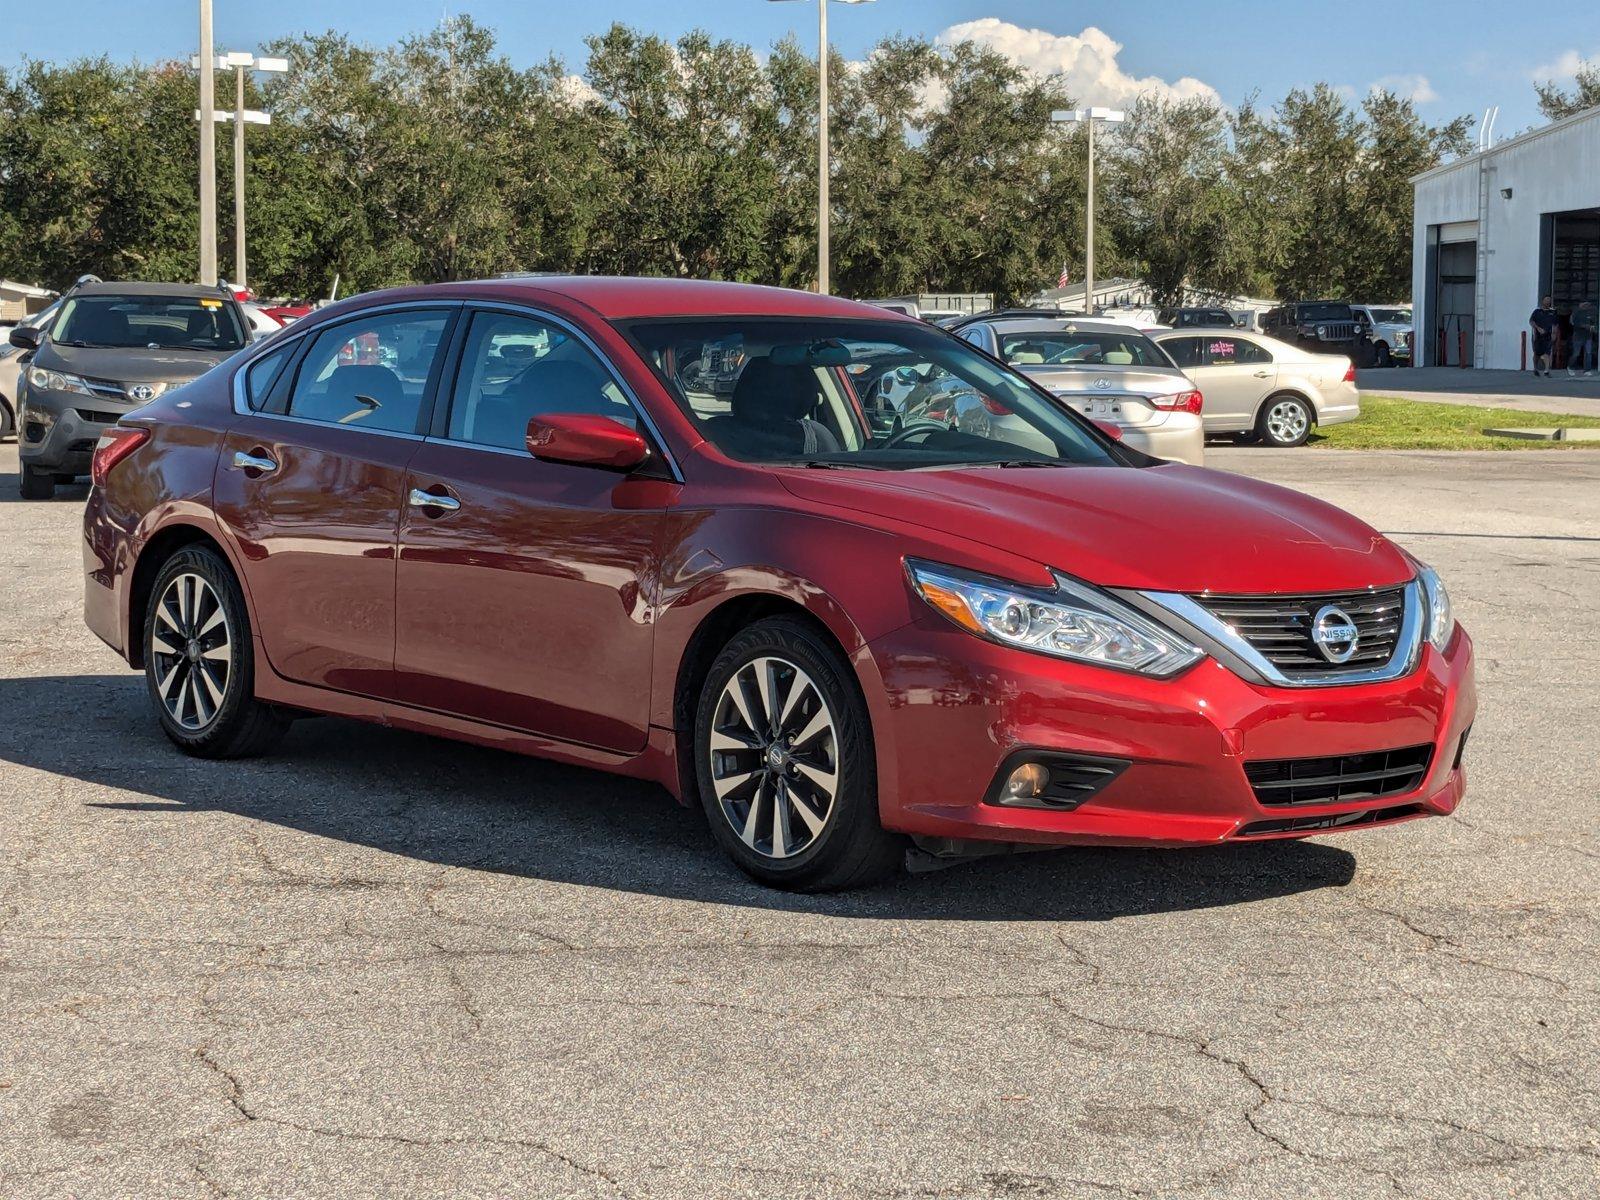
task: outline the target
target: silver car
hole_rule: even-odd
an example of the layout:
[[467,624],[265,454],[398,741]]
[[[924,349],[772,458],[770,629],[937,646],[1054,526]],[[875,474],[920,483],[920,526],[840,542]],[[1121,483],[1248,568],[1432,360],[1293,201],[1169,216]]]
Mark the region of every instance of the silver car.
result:
[[958,335],[1030,377],[1068,407],[1107,426],[1115,427],[1124,443],[1151,456],[1202,465],[1204,452],[1201,391],[1148,336],[1124,323],[1086,318],[1027,317],[974,322],[959,328]]
[[1316,427],[1357,420],[1361,408],[1351,359],[1343,355],[1320,354],[1259,334],[1237,330],[1182,329],[1155,334],[1153,339],[1188,375],[1205,395],[1203,419],[1206,433],[1255,432],[1267,444],[1286,448],[1302,444]]

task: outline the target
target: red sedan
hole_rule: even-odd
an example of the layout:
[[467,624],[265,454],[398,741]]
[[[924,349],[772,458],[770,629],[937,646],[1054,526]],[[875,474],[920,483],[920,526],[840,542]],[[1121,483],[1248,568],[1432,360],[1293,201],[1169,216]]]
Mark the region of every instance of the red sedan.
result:
[[970,345],[926,324],[835,298],[741,285],[606,277],[437,285],[361,296],[325,309],[123,419],[97,448],[85,519],[86,621],[147,678],[152,709],[168,737],[187,753],[222,758],[266,751],[302,711],[342,715],[649,778],[705,810],[716,839],[756,879],[797,890],[857,886],[894,869],[910,842],[931,855],[961,856],[1008,844],[1190,845],[1302,836],[1451,813],[1464,793],[1462,755],[1475,707],[1471,646],[1435,573],[1354,517],[1308,497],[1246,478],[1145,458]]

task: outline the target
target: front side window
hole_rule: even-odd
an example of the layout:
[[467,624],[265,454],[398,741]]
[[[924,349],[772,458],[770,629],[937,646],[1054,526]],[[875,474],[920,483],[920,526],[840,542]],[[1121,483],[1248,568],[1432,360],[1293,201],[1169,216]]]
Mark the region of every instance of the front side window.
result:
[[694,320],[638,321],[623,327],[704,436],[729,457],[752,462],[891,469],[985,465],[1112,465],[1120,461],[1103,438],[1012,373],[957,338],[909,322],[718,317]]
[[318,334],[301,365],[288,403],[288,415],[310,420],[390,432],[416,433],[423,396],[447,321],[447,313],[436,311],[406,311],[381,314],[339,324]]
[[52,339],[59,344],[80,347],[214,351],[235,351],[247,343],[235,307],[219,297],[179,297],[155,295],[85,295],[66,298],[52,328]]
[[1020,366],[1131,366],[1167,368],[1172,365],[1158,348],[1143,335],[1133,330],[1109,332],[1105,331],[1076,330],[1069,326],[1059,330],[1006,333],[1000,336],[1000,357],[1009,364]]
[[596,356],[584,344],[553,325],[515,314],[480,312],[473,316],[457,377],[450,412],[449,437],[454,440],[511,449],[524,449],[528,422],[533,417],[552,413],[603,415],[637,428],[638,420],[630,401]]
[[1212,365],[1227,365],[1265,363],[1273,360],[1268,351],[1249,340],[1235,337],[1212,337],[1203,340],[1208,363]]

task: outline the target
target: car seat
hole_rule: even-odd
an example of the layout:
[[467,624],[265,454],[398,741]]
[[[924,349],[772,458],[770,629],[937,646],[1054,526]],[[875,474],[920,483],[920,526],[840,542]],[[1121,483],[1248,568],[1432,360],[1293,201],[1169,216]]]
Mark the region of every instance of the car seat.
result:
[[803,364],[777,364],[768,355],[751,358],[746,364],[732,393],[730,415],[707,420],[714,425],[713,439],[738,457],[788,457],[840,452],[841,446],[834,433],[811,416],[817,409],[820,392],[815,369]]

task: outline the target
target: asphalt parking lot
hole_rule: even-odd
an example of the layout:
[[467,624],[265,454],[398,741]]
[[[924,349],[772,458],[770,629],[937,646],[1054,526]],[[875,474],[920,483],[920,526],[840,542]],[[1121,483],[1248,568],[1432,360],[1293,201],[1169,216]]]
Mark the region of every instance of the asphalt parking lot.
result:
[[1093,1196],[1590,1197],[1600,1181],[1600,814],[1595,784],[1600,732],[1600,453],[1389,454],[1212,449],[1211,464],[1281,481],[1350,507],[1442,570],[1477,644],[1481,697],[1467,801],[1456,817],[1315,840],[1185,852],[1070,851],[978,863],[851,896],[791,898],[745,883],[714,848],[700,818],[649,786],[333,719],[299,724],[275,758],[224,765],[181,759],[147,716],[141,682],[80,623],[79,488],[48,505],[16,501],[14,446],[0,448],[0,1196],[568,1196],[973,1197]]

